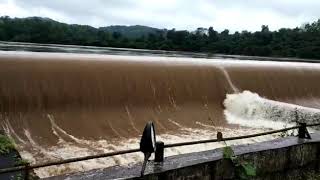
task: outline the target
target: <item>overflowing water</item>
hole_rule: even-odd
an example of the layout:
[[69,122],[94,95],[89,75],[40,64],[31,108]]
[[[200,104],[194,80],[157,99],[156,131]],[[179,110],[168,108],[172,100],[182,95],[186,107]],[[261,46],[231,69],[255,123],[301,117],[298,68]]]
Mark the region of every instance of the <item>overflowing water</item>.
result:
[[254,127],[266,127],[274,129],[288,125],[294,126],[297,122],[318,123],[320,119],[320,110],[315,108],[310,108],[292,104],[270,100],[261,97],[257,94],[249,91],[245,91],[237,94],[228,94],[226,99],[224,102],[225,108],[224,112],[228,123],[235,124],[240,124],[245,126]]
[[[320,87],[317,83],[320,78],[320,64],[285,62],[235,60],[227,59],[206,59],[202,58],[134,56],[90,54],[0,51],[0,128],[14,139],[23,157],[34,163],[36,163],[102,153],[138,147],[140,135],[147,121],[152,121],[156,124],[157,138],[169,143],[215,138],[217,131],[222,131],[225,137],[250,134],[271,129],[279,129],[289,125],[294,125],[296,121],[319,122],[320,110]],[[43,168],[35,171],[42,177],[83,170],[135,163],[142,160],[142,154],[137,153],[69,164],[57,167]],[[204,150],[224,146],[218,142],[187,147],[165,149],[166,156],[171,155]],[[275,136],[266,136],[227,143],[231,144],[250,143],[271,139]]]

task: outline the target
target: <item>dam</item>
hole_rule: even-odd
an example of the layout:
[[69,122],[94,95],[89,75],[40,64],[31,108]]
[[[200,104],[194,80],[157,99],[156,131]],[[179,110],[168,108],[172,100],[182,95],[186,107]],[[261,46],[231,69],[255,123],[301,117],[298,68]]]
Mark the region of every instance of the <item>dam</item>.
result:
[[[35,163],[126,149],[138,146],[139,138],[144,125],[151,120],[155,123],[160,139],[171,142],[206,139],[215,136],[218,130],[223,132],[227,136],[248,134],[252,132],[262,132],[267,129],[278,129],[295,122],[297,118],[306,119],[311,123],[320,121],[320,87],[318,83],[320,76],[320,64],[303,62],[256,61],[252,60],[191,58],[187,57],[141,56],[62,53],[0,51],[0,129],[14,140],[23,158]],[[118,165],[124,165],[143,160],[141,155],[126,155],[71,164],[55,168],[45,168],[35,171],[41,177]],[[204,150],[214,147],[222,147],[223,144],[208,144],[191,148],[170,149],[166,154],[181,154],[187,152]],[[262,138],[235,142],[241,144],[267,140],[275,137],[269,136]]]

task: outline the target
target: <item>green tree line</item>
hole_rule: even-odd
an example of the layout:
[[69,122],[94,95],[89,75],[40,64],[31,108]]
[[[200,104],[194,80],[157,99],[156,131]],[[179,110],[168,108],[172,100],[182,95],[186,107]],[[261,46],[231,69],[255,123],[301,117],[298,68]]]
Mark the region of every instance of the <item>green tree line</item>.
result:
[[[47,18],[34,17],[28,18],[12,18],[5,16],[0,17],[0,41],[28,42],[37,43],[65,44],[113,47],[162,50],[186,51],[216,53],[238,55],[263,56],[286,57],[292,57],[316,59],[320,59],[320,20],[293,29],[287,28],[283,28],[276,31],[270,31],[267,25],[262,25],[261,30],[256,32],[252,32],[246,31],[231,33],[227,29],[221,32],[216,31],[213,27],[205,28],[199,28],[194,31],[178,30],[173,29],[169,30],[152,28],[152,31],[148,30],[148,34],[142,32],[141,36],[130,37],[126,36],[126,31],[122,29],[118,31],[108,31],[107,28],[95,28],[91,26],[61,23]],[[137,28],[143,28],[143,26]]]

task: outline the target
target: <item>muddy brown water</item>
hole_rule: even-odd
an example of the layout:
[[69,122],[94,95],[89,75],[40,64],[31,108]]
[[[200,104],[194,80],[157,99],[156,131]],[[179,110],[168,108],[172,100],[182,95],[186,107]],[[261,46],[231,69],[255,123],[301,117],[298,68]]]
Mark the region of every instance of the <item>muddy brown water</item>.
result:
[[75,142],[77,138],[91,140],[116,140],[120,138],[126,138],[139,137],[146,122],[151,120],[155,122],[158,133],[174,133],[181,126],[189,128],[199,128],[199,123],[220,127],[229,127],[225,119],[223,102],[227,94],[248,90],[257,93],[263,97],[278,101],[297,104],[303,106],[319,108],[320,88],[320,64],[277,62],[237,61],[239,60],[218,59],[214,60],[186,58],[133,56],[96,55],[51,53],[7,53],[1,52],[0,60],[0,128],[10,134],[18,144],[29,144],[24,147],[32,149],[34,145],[40,145],[46,147],[56,146],[61,138],[69,142]]

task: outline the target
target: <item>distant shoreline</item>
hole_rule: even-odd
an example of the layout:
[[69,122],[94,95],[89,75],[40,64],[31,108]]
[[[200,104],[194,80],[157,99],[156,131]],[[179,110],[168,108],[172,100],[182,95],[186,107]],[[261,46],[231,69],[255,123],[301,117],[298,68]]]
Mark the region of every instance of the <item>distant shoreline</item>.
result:
[[[3,45],[15,46],[41,46],[51,48],[59,47],[74,48],[82,48],[86,50],[107,50],[124,51],[140,52],[151,53],[149,54],[156,53],[153,55],[163,55],[165,58],[167,54],[169,58],[170,57],[188,57],[188,55],[194,58],[206,58],[210,59],[223,58],[245,60],[270,61],[289,62],[298,62],[319,63],[320,60],[312,59],[295,58],[281,57],[274,57],[254,56],[236,55],[218,54],[204,53],[184,51],[174,51],[141,49],[125,48],[106,47],[92,46],[77,45],[55,44],[36,43],[24,42],[1,41],[0,42],[0,51],[16,51],[14,50],[2,50]],[[32,47],[26,52],[47,52],[49,53],[53,51],[32,51]],[[67,53],[69,52],[57,51],[55,53]],[[91,54],[105,54],[103,53],[88,53]],[[76,53],[75,51],[70,53]],[[174,56],[175,53],[178,56]]]

